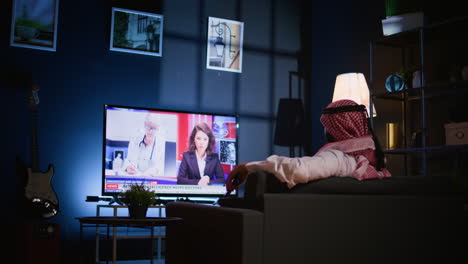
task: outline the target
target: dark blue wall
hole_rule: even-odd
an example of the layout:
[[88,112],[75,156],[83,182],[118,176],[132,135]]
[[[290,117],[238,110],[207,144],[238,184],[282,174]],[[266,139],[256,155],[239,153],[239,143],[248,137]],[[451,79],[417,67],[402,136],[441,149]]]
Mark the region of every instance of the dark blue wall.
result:
[[362,72],[369,82],[369,41],[382,36],[381,20],[385,15],[385,1],[343,1],[312,1],[310,12],[311,50],[311,93],[312,101],[311,105],[312,135],[312,149],[315,151],[324,144],[323,135],[323,128],[318,121],[322,110],[331,102],[336,76],[341,73],[352,72]]
[[[78,225],[74,217],[95,214],[95,204],[84,202],[87,195],[99,195],[101,190],[101,169],[103,130],[103,104],[112,104],[234,114],[240,116],[239,161],[261,160],[273,153],[287,155],[287,149],[272,145],[275,112],[279,98],[288,96],[288,71],[297,71],[297,54],[301,47],[301,1],[260,0],[256,1],[177,0],[165,1],[96,1],[92,0],[74,1],[61,0],[59,8],[57,44],[56,52],[9,46],[12,1],[1,1],[0,10],[0,69],[30,73],[34,82],[40,85],[39,128],[40,168],[45,171],[49,162],[55,166],[53,185],[60,200],[61,212],[51,220],[61,223],[63,240],[77,239]],[[29,164],[31,148],[29,114],[26,104],[29,88],[2,80],[1,84],[3,107],[0,115],[2,119],[2,146],[1,157],[7,203],[14,204],[16,177],[15,172],[15,159],[16,155]],[[163,14],[164,18],[163,57],[158,57],[118,52],[109,50],[111,10],[112,6]],[[243,66],[241,74],[206,69],[206,36],[208,15],[245,22]],[[9,221],[16,221],[11,212],[7,212]]]

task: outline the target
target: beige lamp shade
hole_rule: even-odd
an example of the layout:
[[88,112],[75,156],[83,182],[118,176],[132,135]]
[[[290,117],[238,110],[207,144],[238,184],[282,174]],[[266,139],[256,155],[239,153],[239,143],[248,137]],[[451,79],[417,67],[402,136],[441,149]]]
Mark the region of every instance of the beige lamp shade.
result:
[[[332,102],[339,100],[346,99],[352,100],[359,104],[365,105],[368,113],[370,117],[370,107],[369,90],[364,75],[361,73],[345,73],[337,76],[336,79],[333,97]],[[373,115],[375,118],[376,114],[375,107],[373,104]]]

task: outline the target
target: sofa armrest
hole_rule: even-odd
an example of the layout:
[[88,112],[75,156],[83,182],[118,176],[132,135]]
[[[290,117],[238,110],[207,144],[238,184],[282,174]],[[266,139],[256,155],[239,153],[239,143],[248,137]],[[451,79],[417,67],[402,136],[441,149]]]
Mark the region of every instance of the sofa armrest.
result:
[[263,241],[263,213],[255,210],[236,208],[228,208],[185,202],[174,202],[166,204],[166,216],[179,217],[183,218],[182,224],[167,226],[166,251],[166,263],[170,264],[185,263],[230,263],[235,264],[262,263]]

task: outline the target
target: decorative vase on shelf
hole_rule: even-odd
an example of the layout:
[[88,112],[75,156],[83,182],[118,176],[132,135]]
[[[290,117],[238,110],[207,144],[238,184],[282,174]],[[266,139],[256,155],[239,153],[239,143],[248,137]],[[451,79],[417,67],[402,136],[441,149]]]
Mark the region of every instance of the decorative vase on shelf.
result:
[[405,82],[402,76],[398,75],[399,74],[395,74],[387,77],[385,84],[386,89],[390,92],[396,92],[401,91],[403,90],[405,86]]
[[386,123],[386,149],[388,150],[397,149],[401,147],[402,135],[401,125],[398,123]]
[[[412,88],[420,88],[421,86],[421,77],[422,79],[421,73],[420,71],[416,71],[413,73],[412,84]],[[424,80],[423,78],[422,86],[424,86],[425,85]]]
[[468,79],[468,66],[464,66],[461,71],[462,79],[462,80],[467,81]]

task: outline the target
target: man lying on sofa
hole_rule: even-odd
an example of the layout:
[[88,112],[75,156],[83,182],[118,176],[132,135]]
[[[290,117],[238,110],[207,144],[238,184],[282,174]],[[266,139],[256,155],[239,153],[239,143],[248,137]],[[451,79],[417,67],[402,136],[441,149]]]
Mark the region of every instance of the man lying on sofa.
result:
[[263,170],[275,175],[278,180],[287,184],[287,188],[292,188],[297,184],[335,176],[350,177],[360,180],[391,177],[390,173],[385,167],[385,159],[379,143],[368,123],[367,111],[364,105],[359,105],[351,100],[341,100],[330,103],[324,110],[320,119],[325,129],[329,142],[320,149],[315,155],[298,158],[291,158],[273,155],[262,161],[249,162],[240,164],[230,175],[226,185],[228,193],[239,187],[245,180],[249,174],[257,170]]

